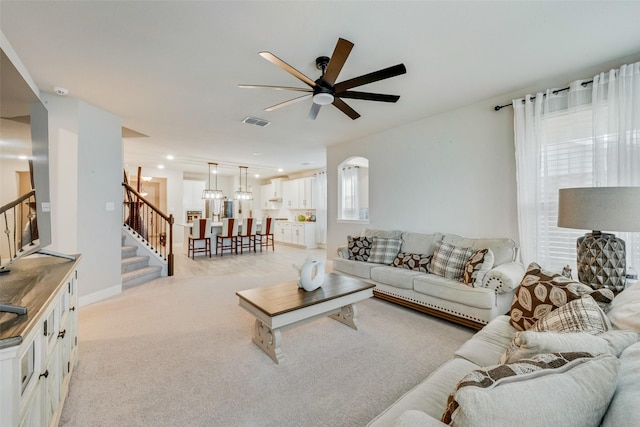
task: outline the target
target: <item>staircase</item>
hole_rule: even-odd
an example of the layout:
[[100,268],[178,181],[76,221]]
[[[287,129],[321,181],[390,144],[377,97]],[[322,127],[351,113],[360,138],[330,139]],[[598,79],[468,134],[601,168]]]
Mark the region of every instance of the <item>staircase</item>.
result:
[[125,236],[122,237],[121,258],[122,289],[124,289],[150,281],[161,276],[162,266],[149,266],[149,256],[137,256],[137,246],[128,246],[124,244],[125,240]]

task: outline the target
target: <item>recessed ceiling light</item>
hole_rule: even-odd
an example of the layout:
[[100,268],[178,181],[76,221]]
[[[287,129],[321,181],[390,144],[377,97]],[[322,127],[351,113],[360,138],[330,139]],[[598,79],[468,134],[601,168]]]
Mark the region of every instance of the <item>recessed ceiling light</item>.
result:
[[256,177],[254,178],[258,178],[261,176],[258,174],[253,175]]
[[165,166],[161,164],[159,166],[158,164],[158,169],[164,169]]
[[167,154],[166,159],[170,160],[174,160],[175,157],[172,155],[168,155]]
[[279,172],[283,172],[283,168],[279,168],[278,171]]
[[261,156],[261,153],[259,152],[253,152],[253,154],[252,152],[253,156]]

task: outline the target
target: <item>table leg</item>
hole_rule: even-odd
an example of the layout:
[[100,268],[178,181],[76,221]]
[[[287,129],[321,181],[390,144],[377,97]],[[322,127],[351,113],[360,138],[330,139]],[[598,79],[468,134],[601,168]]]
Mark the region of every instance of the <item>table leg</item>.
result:
[[358,330],[357,319],[356,320],[357,312],[357,308],[355,304],[352,304],[342,307],[340,312],[329,316],[347,325],[356,330]]
[[278,363],[284,359],[280,346],[281,342],[281,335],[280,330],[277,329],[273,330],[256,318],[255,325],[255,332],[252,341],[255,344],[259,347],[277,363]]

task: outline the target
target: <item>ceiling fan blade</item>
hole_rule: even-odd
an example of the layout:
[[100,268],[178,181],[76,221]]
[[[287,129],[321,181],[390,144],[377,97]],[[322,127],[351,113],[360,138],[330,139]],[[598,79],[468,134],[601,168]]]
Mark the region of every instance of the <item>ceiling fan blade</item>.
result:
[[309,113],[307,117],[308,120],[315,120],[320,110],[321,106],[321,105],[314,103],[313,103]]
[[397,102],[400,96],[396,95],[380,94],[354,91],[343,91],[345,92],[336,93],[335,95],[336,97],[353,99],[367,100],[372,101],[391,102],[393,103]]
[[257,85],[249,85],[242,84],[238,85],[239,88],[260,89],[286,90],[295,91],[308,92],[312,92],[312,89],[306,88],[287,87],[283,86],[279,86]]
[[364,75],[338,83],[334,88],[336,93],[338,92],[342,92],[354,87],[360,86],[406,73],[406,68],[403,63],[380,70]]
[[345,39],[339,38],[333,53],[328,64],[322,79],[331,86],[333,86],[351,51],[354,45],[353,43]]
[[311,87],[314,88],[316,85],[315,81],[306,76],[294,68],[271,53],[272,52],[264,51],[258,54],[269,61],[278,66],[292,75],[305,83]]
[[312,97],[312,94],[308,94],[286,101],[280,103],[264,109],[264,111],[272,111],[279,108],[307,99]]
[[334,106],[336,107],[348,116],[353,120],[354,120],[360,117],[360,114],[359,114],[343,101],[339,98],[335,97],[333,103]]

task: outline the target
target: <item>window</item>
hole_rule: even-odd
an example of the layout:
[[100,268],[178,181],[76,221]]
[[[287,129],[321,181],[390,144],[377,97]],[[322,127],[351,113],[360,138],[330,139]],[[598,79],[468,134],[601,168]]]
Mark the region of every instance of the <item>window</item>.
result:
[[368,159],[360,157],[353,157],[340,164],[338,168],[338,220],[363,221],[367,221],[369,217],[368,190]]
[[577,278],[576,261],[576,239],[584,234],[584,231],[557,227],[558,203],[558,190],[562,188],[577,187],[590,187],[592,183],[592,157],[593,153],[592,136],[592,112],[590,107],[576,111],[547,114],[541,121],[542,142],[540,146],[540,158],[538,188],[540,212],[537,216],[538,242],[536,259],[538,263],[554,271],[561,271],[564,266],[570,265],[574,273],[572,277]]

